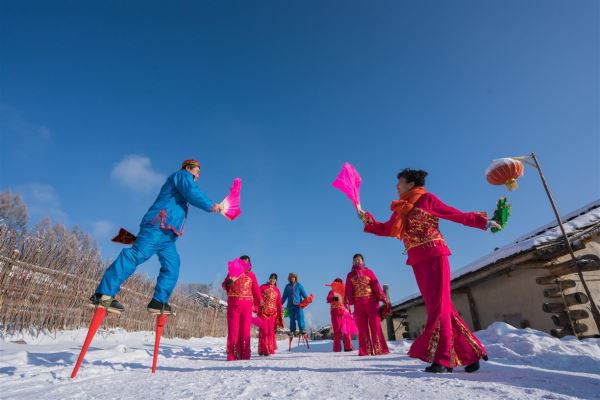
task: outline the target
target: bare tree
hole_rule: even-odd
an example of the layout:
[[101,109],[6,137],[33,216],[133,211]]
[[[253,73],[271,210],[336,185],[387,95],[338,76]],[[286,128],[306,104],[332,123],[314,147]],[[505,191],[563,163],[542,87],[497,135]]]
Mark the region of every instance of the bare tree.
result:
[[29,219],[27,207],[18,193],[13,195],[9,190],[5,192],[0,193],[0,224],[3,224],[7,226],[11,229],[19,233],[25,233],[27,229],[27,224]]

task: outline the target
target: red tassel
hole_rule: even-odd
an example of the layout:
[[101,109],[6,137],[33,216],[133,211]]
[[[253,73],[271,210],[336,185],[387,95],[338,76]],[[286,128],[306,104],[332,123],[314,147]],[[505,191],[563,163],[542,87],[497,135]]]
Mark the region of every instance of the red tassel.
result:
[[91,342],[103,320],[106,314],[106,308],[102,307],[97,307],[94,314],[89,327],[87,335],[75,366],[71,374],[71,378],[75,378],[77,374],[84,357],[88,349]]
[[156,330],[154,350],[153,359],[152,369],[152,373],[156,372],[157,363],[157,359],[159,350],[160,341],[162,333],[168,319],[168,315],[164,314],[159,314],[161,315],[157,315],[156,324]]

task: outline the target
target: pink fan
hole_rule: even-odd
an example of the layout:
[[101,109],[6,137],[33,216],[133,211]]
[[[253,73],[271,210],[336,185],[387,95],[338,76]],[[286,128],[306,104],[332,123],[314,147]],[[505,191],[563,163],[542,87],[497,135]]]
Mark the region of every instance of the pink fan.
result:
[[251,323],[259,329],[264,329],[264,321],[260,318],[257,316],[253,315],[251,321]]
[[353,166],[347,162],[343,164],[342,169],[335,180],[333,181],[332,186],[343,192],[352,202],[358,211],[362,211],[360,203],[360,193],[361,177]]
[[237,278],[249,268],[249,264],[244,260],[237,258],[235,260],[231,261],[228,262],[228,276]]
[[234,178],[232,188],[231,186],[229,195],[221,202],[221,214],[225,216],[228,220],[232,221],[238,217],[241,213],[240,204],[240,196],[241,186],[242,182],[240,178]]
[[349,312],[345,312],[342,318],[342,333],[345,334],[354,335],[358,334],[358,329],[353,315]]

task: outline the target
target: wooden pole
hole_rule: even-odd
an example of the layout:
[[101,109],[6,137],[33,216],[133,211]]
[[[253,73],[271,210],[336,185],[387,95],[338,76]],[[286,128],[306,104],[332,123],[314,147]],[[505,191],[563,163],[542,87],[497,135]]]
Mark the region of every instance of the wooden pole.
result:
[[[531,156],[535,164],[550,202],[559,226],[567,248],[570,255],[577,268],[577,273],[584,289],[589,299],[592,315],[599,333],[600,333],[600,313],[595,303],[588,286],[585,280],[580,266],[578,265],[577,260],[568,237],[565,230],[554,200],[544,177],[543,172],[535,154],[533,152]],[[579,337],[575,329],[575,327],[569,312],[568,309],[566,310],[574,334],[578,339]],[[560,286],[560,281],[557,277],[557,281]],[[567,307],[566,302],[564,307]]]
[[[389,315],[386,317],[387,335],[387,339],[390,341],[394,341],[396,340],[394,327],[393,324],[393,315]],[[383,289],[386,296],[389,302],[390,301],[391,303],[389,292],[389,285],[383,285]]]

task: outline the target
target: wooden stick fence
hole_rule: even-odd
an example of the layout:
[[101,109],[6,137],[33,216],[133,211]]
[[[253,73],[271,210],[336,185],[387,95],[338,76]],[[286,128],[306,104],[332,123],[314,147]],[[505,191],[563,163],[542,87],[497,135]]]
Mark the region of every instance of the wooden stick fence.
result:
[[[92,313],[87,305],[89,296],[93,293],[106,266],[101,262],[96,249],[75,249],[45,240],[41,237],[21,237],[5,227],[0,226],[0,325],[4,331],[74,329],[88,326]],[[164,336],[182,338],[226,335],[226,308],[216,300],[209,306],[196,302],[176,289],[169,302],[177,314],[166,326]],[[121,316],[110,316],[105,319],[103,327],[119,327],[131,331],[153,331],[155,319],[146,312],[146,306],[152,297],[155,281],[137,272],[123,286],[118,298],[127,308]]]

